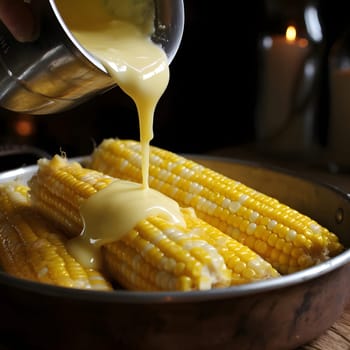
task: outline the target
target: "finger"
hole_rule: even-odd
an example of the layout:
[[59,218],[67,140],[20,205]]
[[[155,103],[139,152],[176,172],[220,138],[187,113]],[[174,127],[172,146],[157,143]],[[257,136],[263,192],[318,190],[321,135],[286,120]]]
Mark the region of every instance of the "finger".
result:
[[17,40],[23,42],[30,41],[34,39],[36,34],[36,27],[34,17],[30,7],[30,4],[26,3],[22,0],[0,0],[0,19],[12,34]]

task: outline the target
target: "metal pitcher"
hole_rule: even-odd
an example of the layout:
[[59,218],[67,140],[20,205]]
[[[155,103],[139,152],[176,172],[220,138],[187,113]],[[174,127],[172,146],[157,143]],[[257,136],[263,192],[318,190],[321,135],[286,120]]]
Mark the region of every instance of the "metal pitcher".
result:
[[[38,0],[35,7],[35,14],[39,21],[40,34],[35,41],[28,43],[18,42],[7,29],[4,25],[0,23],[0,106],[12,111],[31,114],[50,114],[64,111],[72,108],[97,95],[105,92],[116,85],[100,62],[78,43],[65,24],[57,8],[54,0]],[[152,40],[162,46],[166,53],[170,63],[176,54],[182,38],[184,23],[184,6],[182,0],[155,0],[154,4],[155,20]]]

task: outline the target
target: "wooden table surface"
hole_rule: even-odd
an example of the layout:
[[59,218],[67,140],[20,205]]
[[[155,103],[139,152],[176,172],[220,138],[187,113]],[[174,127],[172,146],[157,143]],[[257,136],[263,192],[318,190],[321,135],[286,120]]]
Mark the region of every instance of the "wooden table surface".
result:
[[[332,184],[349,193],[350,193],[350,166],[342,172],[334,168],[330,167],[325,158],[321,158],[311,160],[307,159],[298,160],[297,158],[289,159],[282,156],[276,157],[270,157],[265,155],[257,154],[254,150],[243,148],[230,148],[212,151],[210,155],[248,160],[249,161],[258,161],[270,165],[295,171],[301,174],[306,175],[317,180]],[[339,320],[334,323],[326,332],[312,342],[297,349],[298,350],[350,350],[350,300]]]

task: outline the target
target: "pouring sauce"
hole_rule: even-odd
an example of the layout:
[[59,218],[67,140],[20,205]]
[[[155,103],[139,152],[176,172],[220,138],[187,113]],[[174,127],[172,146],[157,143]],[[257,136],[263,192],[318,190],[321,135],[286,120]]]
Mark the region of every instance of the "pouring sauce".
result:
[[67,26],[82,46],[99,60],[112,78],[121,89],[133,99],[138,112],[140,135],[140,140],[142,148],[142,184],[131,184],[127,181],[117,180],[111,185],[89,198],[84,204],[81,211],[84,222],[84,230],[81,235],[70,241],[69,248],[81,263],[96,268],[99,264],[98,247],[105,243],[118,239],[133,228],[137,222],[153,213],[165,215],[176,223],[184,224],[179,206],[175,201],[157,191],[150,189],[148,183],[150,142],[153,138],[153,121],[155,108],[169,81],[169,69],[167,56],[162,48],[151,41],[154,19],[154,0],[104,0],[56,0],[56,5]]

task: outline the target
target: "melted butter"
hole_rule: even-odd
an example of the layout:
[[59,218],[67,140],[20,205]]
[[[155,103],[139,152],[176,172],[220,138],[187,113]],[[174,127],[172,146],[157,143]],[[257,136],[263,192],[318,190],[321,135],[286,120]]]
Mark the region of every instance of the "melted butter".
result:
[[163,94],[169,82],[169,69],[167,57],[163,49],[157,45],[153,43],[150,36],[153,30],[154,12],[154,0],[56,0],[56,5],[66,24],[79,42],[86,49],[100,61],[119,87],[132,98],[136,105],[139,117],[140,139],[142,147],[142,182],[144,187],[148,187],[149,149],[150,142],[153,138],[153,121],[155,108],[160,98]]
[[100,267],[101,259],[99,255],[99,247],[105,244],[119,239],[126,233],[131,231],[136,225],[140,221],[154,215],[162,217],[171,222],[184,226],[185,224],[183,217],[177,202],[157,191],[150,188],[145,188],[140,184],[122,180],[117,180],[87,199],[82,205],[81,210],[85,228],[80,236],[69,241],[68,248],[85,266],[96,268]]
[[103,65],[112,78],[121,89],[132,98],[135,103],[139,117],[140,139],[142,150],[142,185],[123,181],[118,181],[94,195],[85,202],[81,209],[84,225],[84,229],[81,235],[69,242],[69,249],[80,262],[87,266],[96,267],[100,265],[99,247],[103,244],[117,240],[132,229],[141,220],[150,215],[162,215],[175,222],[184,225],[184,221],[177,203],[160,193],[149,188],[148,183],[150,142],[153,138],[153,121],[155,108],[169,81],[169,70],[167,56],[161,48],[152,42],[150,36],[153,30],[154,14],[154,0],[56,0],[56,4],[67,26],[82,46],[97,58]]

